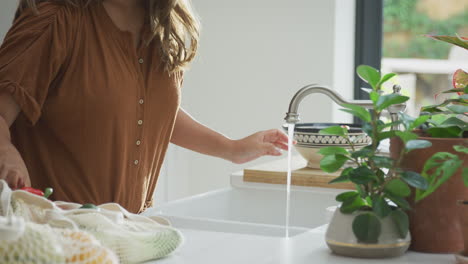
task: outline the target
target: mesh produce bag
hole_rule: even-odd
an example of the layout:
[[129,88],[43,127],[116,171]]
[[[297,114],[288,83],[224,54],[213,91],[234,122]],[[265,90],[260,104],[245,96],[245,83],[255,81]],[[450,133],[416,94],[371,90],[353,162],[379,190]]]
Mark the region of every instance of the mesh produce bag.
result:
[[24,264],[29,263],[40,264],[63,263],[86,264],[114,264],[119,262],[116,256],[111,250],[104,247],[91,235],[85,232],[65,229],[57,229],[46,225],[27,222],[24,224],[24,228],[14,228],[14,221],[19,221],[18,218],[12,218],[0,217],[0,263],[5,264]]
[[22,191],[11,191],[6,184],[0,180],[0,214],[8,212],[29,221],[72,230],[79,229],[91,234],[104,246],[112,250],[118,257],[122,263],[137,263],[165,257],[177,249],[183,243],[183,238],[179,231],[167,225],[167,220],[160,218],[151,218],[130,213],[119,205],[114,203],[101,205],[94,209],[76,209],[82,205],[73,203],[59,202],[53,203],[44,198]]
[[153,259],[157,259],[166,256],[175,250],[182,242],[182,237],[177,230],[154,223],[134,222],[130,220],[124,219],[119,223],[113,221],[101,214],[97,213],[87,213],[83,214],[76,214],[67,216],[81,228],[91,233],[106,246],[113,250],[120,258],[121,263],[137,263]]

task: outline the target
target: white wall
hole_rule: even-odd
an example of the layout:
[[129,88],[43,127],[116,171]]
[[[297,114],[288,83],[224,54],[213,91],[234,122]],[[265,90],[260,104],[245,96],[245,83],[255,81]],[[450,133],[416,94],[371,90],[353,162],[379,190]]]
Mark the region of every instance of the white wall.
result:
[[[260,130],[281,127],[290,100],[295,92],[305,84],[318,83],[335,87],[346,98],[352,99],[353,88],[354,46],[354,0],[239,0],[235,1],[221,0],[194,0],[193,3],[201,18],[203,26],[200,53],[192,68],[186,75],[183,91],[182,106],[201,122],[233,138],[240,138]],[[161,181],[156,194],[159,202],[229,186],[229,173],[272,159],[266,157],[245,165],[235,165],[226,161],[193,153],[173,146],[168,153],[165,173],[161,175]],[[323,95],[313,95],[305,99],[300,108],[302,121],[311,122],[350,121],[349,116],[340,114],[336,107]]]
[[15,13],[18,1],[16,0],[0,0],[0,41],[3,40],[5,34],[10,27]]
[[[333,79],[333,88],[342,95],[345,99],[354,99],[354,92],[353,88],[354,84],[354,68],[355,46],[355,12],[356,6],[354,0],[335,0],[335,10],[334,41],[334,61],[333,70],[334,74]],[[349,114],[339,110],[339,106],[335,104],[333,106],[333,122],[352,122],[352,118]]]

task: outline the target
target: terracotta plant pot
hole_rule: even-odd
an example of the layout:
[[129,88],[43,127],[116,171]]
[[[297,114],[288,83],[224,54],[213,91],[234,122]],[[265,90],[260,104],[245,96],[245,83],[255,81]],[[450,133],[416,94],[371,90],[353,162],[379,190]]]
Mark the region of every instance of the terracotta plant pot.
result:
[[396,226],[390,216],[382,219],[381,219],[382,231],[378,240],[378,243],[372,244],[359,243],[352,230],[352,224],[355,217],[364,212],[356,212],[352,214],[342,214],[338,208],[334,214],[326,232],[326,241],[327,245],[335,254],[349,257],[362,258],[388,258],[401,256],[408,250],[411,238],[409,232],[405,239],[399,237]]
[[[468,189],[465,185],[461,176],[462,169],[459,169],[453,176],[433,193],[427,197],[415,204],[414,199],[410,199],[410,203],[413,209],[408,212],[410,220],[410,229],[412,240],[410,249],[415,251],[433,253],[455,253],[460,252],[464,249],[464,245],[457,207],[457,201],[462,200],[468,200]],[[457,152],[453,148],[453,146],[466,144],[467,139],[461,138],[438,138],[420,137],[419,139],[430,141],[433,145],[429,148],[412,151],[404,157],[402,164],[402,168],[416,172],[421,173],[424,164],[435,152],[448,152],[459,155],[464,161],[467,165],[468,156]],[[402,144],[399,138],[392,138],[391,141],[390,151],[393,158],[397,158],[401,150]]]

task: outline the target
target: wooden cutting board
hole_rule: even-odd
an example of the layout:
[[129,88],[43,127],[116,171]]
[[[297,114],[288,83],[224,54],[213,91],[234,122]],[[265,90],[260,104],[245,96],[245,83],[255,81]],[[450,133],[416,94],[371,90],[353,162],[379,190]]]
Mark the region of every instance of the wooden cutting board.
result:
[[[328,173],[324,172],[319,169],[306,168],[307,162],[300,156],[295,156],[292,160],[292,174],[291,183],[292,185],[303,186],[320,187],[342,189],[354,189],[354,185],[350,183],[340,183],[328,184],[328,182],[340,175],[341,171],[333,173]],[[244,181],[250,182],[277,184],[286,184],[287,180],[287,158],[259,165],[244,169]]]

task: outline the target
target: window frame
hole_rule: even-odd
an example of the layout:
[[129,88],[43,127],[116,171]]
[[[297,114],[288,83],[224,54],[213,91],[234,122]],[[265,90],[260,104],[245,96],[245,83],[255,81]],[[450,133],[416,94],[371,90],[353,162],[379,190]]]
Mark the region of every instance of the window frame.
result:
[[[381,65],[382,53],[383,29],[383,0],[356,0],[356,16],[355,39],[355,69],[360,65],[365,64],[380,69]],[[369,95],[360,88],[362,87],[370,88],[370,86],[359,78],[355,72],[354,75],[354,99],[364,100],[362,99],[369,99]]]

